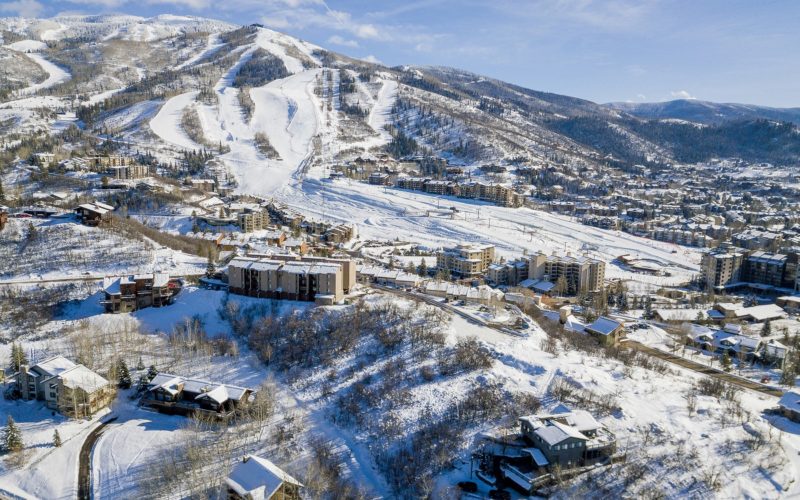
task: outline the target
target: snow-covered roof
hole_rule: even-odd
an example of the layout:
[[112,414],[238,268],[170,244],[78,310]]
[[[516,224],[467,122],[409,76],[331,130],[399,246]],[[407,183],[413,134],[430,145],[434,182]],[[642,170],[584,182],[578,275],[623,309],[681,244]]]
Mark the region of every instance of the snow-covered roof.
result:
[[534,431],[544,442],[551,446],[558,444],[570,438],[580,439],[585,441],[589,439],[576,429],[568,425],[566,425],[554,420],[547,420],[545,424],[541,426]]
[[620,322],[604,316],[601,316],[593,322],[585,327],[588,331],[602,335],[610,335],[622,325]]
[[283,483],[288,483],[302,487],[301,483],[267,459],[248,454],[242,462],[234,466],[226,481],[228,486],[241,496],[255,500],[269,500],[279,490]]
[[109,385],[109,381],[103,377],[83,365],[75,365],[74,367],[61,373],[59,376],[64,386],[74,389],[81,389],[90,393]]
[[[150,390],[160,388],[174,395],[178,393],[182,390],[199,395],[207,395],[214,393],[210,397],[220,403],[228,399],[238,401],[251,390],[246,388],[232,385],[216,383],[204,380],[187,378],[172,374],[164,373],[158,373],[150,382],[148,386]],[[224,393],[219,388],[224,388],[224,392],[228,395],[226,399],[218,400]]]
[[778,403],[780,407],[796,412],[800,412],[800,393],[796,390],[790,390],[785,393],[780,399]]
[[76,364],[63,356],[59,355],[46,359],[46,360],[31,367],[31,369],[36,369],[50,376],[56,376],[76,366]]
[[219,404],[223,403],[229,399],[229,395],[225,385],[220,385],[209,391],[199,395],[194,399],[203,399],[207,398],[212,400]]

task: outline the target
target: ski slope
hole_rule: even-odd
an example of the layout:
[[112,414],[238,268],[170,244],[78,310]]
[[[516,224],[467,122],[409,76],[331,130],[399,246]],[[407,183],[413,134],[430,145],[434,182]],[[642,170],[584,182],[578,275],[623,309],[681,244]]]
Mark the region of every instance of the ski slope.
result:
[[202,146],[193,141],[183,130],[181,126],[181,119],[185,108],[194,102],[199,91],[191,91],[171,98],[164,104],[154,118],[149,123],[151,130],[160,138],[167,143],[182,149],[193,150],[202,149]]
[[[586,226],[572,218],[525,208],[507,208],[470,200],[437,196],[420,192],[380,187],[352,181],[332,181],[320,179],[320,169],[314,169],[305,181],[288,184],[275,195],[290,206],[314,218],[356,223],[362,239],[384,240],[388,237],[420,243],[434,248],[464,242],[496,244],[499,254],[507,258],[520,256],[523,252],[570,252],[574,255],[588,255],[609,262],[624,254],[657,260],[671,273],[671,277],[651,276],[633,273],[609,264],[607,275],[654,287],[684,280],[699,271],[700,251],[637,237],[625,233]],[[452,216],[435,214],[449,211],[451,207],[456,209]]]
[[176,70],[180,70],[186,67],[192,66],[209,56],[212,55],[225,45],[221,40],[218,33],[213,33],[208,36],[206,44],[203,50],[174,68]]
[[41,67],[49,76],[43,81],[26,87],[15,92],[15,96],[25,96],[33,94],[43,89],[46,89],[69,80],[71,76],[67,71],[46,59],[37,52],[47,47],[43,42],[31,40],[23,40],[6,46],[8,48],[23,53]]

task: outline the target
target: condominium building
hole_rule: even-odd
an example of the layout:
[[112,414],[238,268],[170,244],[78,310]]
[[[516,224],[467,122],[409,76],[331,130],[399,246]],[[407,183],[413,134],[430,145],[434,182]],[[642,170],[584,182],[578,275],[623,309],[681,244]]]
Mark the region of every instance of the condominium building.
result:
[[341,301],[344,296],[344,267],[341,263],[329,261],[279,260],[274,258],[266,259],[243,257],[232,260],[228,268],[229,290],[233,293],[258,297],[305,301],[314,301],[321,304],[333,304]]
[[494,245],[486,244],[460,244],[458,246],[444,249],[437,253],[437,268],[449,270],[454,275],[461,277],[476,277],[482,275],[489,267],[492,263],[495,257],[495,249]]
[[238,214],[238,224],[242,231],[247,233],[266,229],[269,225],[269,215],[263,211],[248,209]]
[[742,264],[744,260],[744,252],[733,248],[719,248],[711,252],[703,255],[701,262],[701,275],[707,286],[713,288],[722,287],[740,281]]
[[136,179],[150,176],[150,169],[148,166],[139,164],[128,164],[126,165],[113,165],[109,166],[107,172],[109,176],[117,180]]
[[101,301],[107,313],[120,313],[129,312],[148,307],[160,307],[173,304],[175,296],[182,290],[182,281],[177,278],[171,278],[167,273],[152,273],[148,274],[126,276],[115,278],[105,278],[103,286],[104,297]]
[[778,254],[760,251],[757,251],[745,258],[742,268],[742,281],[777,287],[794,288],[794,276],[789,277],[785,277],[785,273],[789,256],[782,254]]
[[547,255],[539,253],[530,258],[528,278],[533,279],[544,279],[556,285],[563,276],[566,288],[560,293],[574,294],[599,290],[603,287],[605,275],[605,262],[600,260],[582,256],[560,255]]

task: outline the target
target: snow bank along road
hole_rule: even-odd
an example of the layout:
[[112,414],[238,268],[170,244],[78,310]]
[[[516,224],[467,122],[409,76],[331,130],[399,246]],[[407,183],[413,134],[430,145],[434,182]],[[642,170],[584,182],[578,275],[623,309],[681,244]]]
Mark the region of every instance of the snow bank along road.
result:
[[106,427],[117,419],[117,417],[113,417],[104,421],[88,435],[81,448],[79,456],[78,483],[78,500],[91,500],[92,496],[91,473],[91,458],[93,447],[102,434]]

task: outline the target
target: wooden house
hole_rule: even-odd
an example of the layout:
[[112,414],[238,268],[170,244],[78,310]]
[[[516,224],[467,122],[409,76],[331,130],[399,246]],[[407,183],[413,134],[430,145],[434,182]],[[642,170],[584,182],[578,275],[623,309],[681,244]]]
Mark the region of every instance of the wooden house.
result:
[[141,403],[164,413],[186,415],[202,415],[222,420],[232,417],[240,409],[247,405],[253,392],[251,389],[237,386],[215,383],[203,380],[187,378],[162,372],[151,380],[143,397]]
[[96,226],[110,222],[112,213],[114,211],[114,207],[100,202],[81,204],[74,210],[81,222],[86,225],[92,226]]
[[81,364],[76,364],[62,356],[54,356],[30,367],[23,365],[15,376],[17,388],[22,399],[44,401],[46,406],[72,418],[85,418],[108,406],[116,395],[114,385],[103,377]]
[[270,461],[264,458],[252,455],[248,455],[239,463],[234,466],[226,481],[228,496],[229,500],[300,500],[300,490],[303,486],[300,482],[279,468]]
[[599,340],[602,343],[606,345],[614,345],[620,341],[624,335],[624,325],[620,322],[607,317],[602,316],[585,327],[585,332]]
[[125,276],[117,278],[105,278],[103,283],[104,298],[101,302],[105,307],[106,312],[113,313],[120,313],[129,312],[148,307],[158,307],[173,304],[175,296],[182,290],[182,281],[177,278],[171,278],[165,272],[139,275]]

